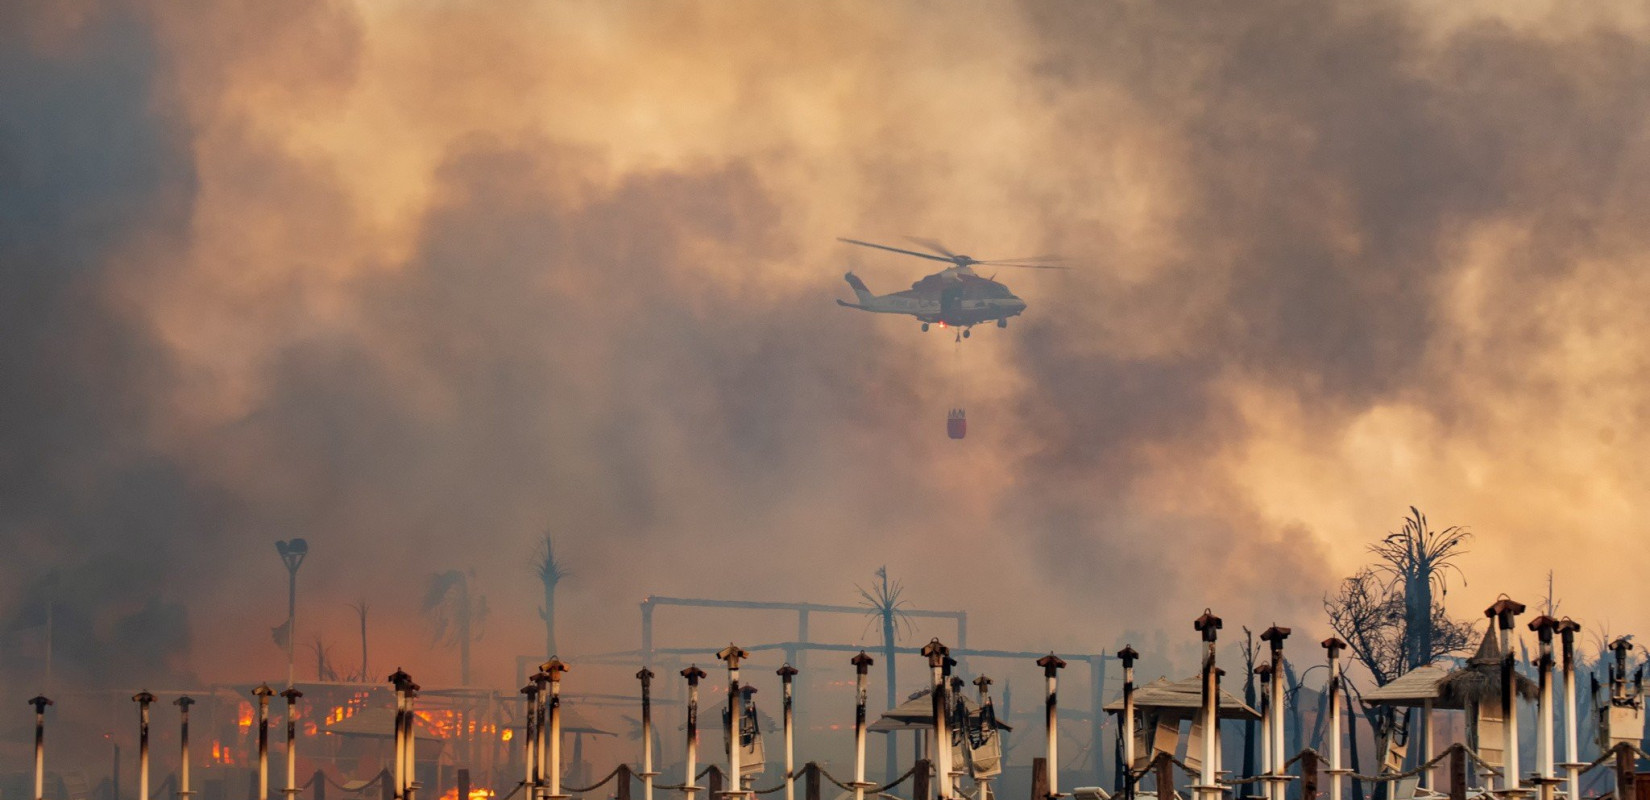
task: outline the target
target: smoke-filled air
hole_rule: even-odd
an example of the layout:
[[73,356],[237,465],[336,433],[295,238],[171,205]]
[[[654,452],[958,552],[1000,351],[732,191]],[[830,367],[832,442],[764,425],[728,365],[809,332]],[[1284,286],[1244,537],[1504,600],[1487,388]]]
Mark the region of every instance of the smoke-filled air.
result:
[[[0,4],[0,764],[30,790],[35,694],[54,699],[48,769],[83,769],[86,796],[66,777],[52,800],[136,799],[136,692],[156,691],[172,760],[177,693],[228,697],[195,745],[213,768],[247,770],[253,685],[298,686],[321,717],[389,703],[385,676],[402,667],[424,688],[495,693],[458,711],[503,750],[444,749],[439,789],[463,766],[502,800],[520,780],[521,682],[552,654],[567,662],[573,709],[615,737],[585,736],[592,781],[638,748],[635,669],[659,671],[660,764],[680,765],[682,668],[696,662],[725,694],[721,646],[811,641],[850,647],[802,654],[836,683],[810,683],[805,708],[837,778],[852,775],[853,651],[870,652],[872,720],[884,709],[886,641],[1068,656],[1076,714],[1091,713],[1084,655],[1096,655],[1107,701],[1122,690],[1118,648],[1142,652],[1140,682],[1198,674],[1203,610],[1224,618],[1219,650],[1236,692],[1244,627],[1293,626],[1290,655],[1309,667],[1372,591],[1440,626],[1348,667],[1367,690],[1432,657],[1471,657],[1499,594],[1530,605],[1516,632],[1532,659],[1536,612],[1580,619],[1589,660],[1618,634],[1650,630],[1643,566],[1650,466],[1650,7],[1633,2],[1139,2],[579,2],[11,0]],[[842,237],[934,254],[928,240],[982,261],[1052,255],[1063,269],[971,268],[1026,304],[1013,319],[967,327],[857,309],[849,272],[874,296],[901,291],[953,265],[845,242]],[[1010,770],[1042,756],[1042,668],[975,657],[963,669],[1007,675],[1021,741]],[[1062,757],[1113,785],[1117,731],[1078,715]],[[858,616],[703,607],[640,607],[648,596],[866,607]],[[796,648],[751,652],[765,724],[779,717],[777,668]],[[923,656],[900,654],[897,701],[929,684]],[[1412,542],[1452,547],[1416,573],[1392,548]],[[343,784],[388,768],[303,762]],[[238,775],[206,800],[241,800],[248,778]],[[701,722],[714,732],[725,696],[709,694]],[[700,764],[726,757],[721,738],[706,733]],[[877,738],[871,779],[896,777]],[[370,705],[325,689],[371,683]]]

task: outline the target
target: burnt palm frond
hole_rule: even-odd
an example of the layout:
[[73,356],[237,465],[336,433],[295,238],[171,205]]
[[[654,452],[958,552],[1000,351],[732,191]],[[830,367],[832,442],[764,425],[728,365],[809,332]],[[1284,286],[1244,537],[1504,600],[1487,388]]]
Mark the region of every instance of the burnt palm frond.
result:
[[1402,529],[1369,546],[1369,550],[1380,559],[1376,569],[1398,581],[1423,576],[1442,594],[1447,594],[1447,574],[1453,570],[1465,585],[1465,576],[1453,559],[1463,553],[1471,532],[1463,526],[1452,526],[1441,531],[1431,531],[1423,513],[1412,506]]
[[914,627],[905,611],[909,604],[903,598],[903,583],[896,580],[890,582],[885,565],[874,572],[876,579],[869,590],[856,584],[868,617],[866,632],[876,623],[882,623],[886,631],[892,631],[896,638],[901,630],[914,633]]
[[535,571],[540,580],[551,587],[570,574],[563,563],[556,558],[554,551],[553,538],[551,533],[547,531],[543,536],[535,563]]

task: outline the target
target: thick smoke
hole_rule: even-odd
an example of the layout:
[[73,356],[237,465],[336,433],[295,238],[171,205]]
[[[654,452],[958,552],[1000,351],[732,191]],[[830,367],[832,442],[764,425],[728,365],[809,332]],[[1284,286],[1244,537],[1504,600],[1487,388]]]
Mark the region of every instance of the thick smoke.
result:
[[[547,529],[576,574],[563,585],[562,638],[577,653],[635,647],[635,602],[647,593],[853,602],[852,585],[886,562],[918,606],[971,609],[975,643],[1096,652],[1127,630],[1183,633],[1205,605],[1237,622],[1315,625],[1319,598],[1410,505],[1481,532],[1468,567],[1474,590],[1528,592],[1559,555],[1631,542],[1644,439],[1642,269],[1649,59],[1643,21],[1602,11],[1583,23],[1385,3],[1107,3],[1021,5],[505,7],[299,5],[274,16],[255,4],[190,15],[168,4],[10,5],[0,15],[0,304],[0,521],[15,552],[3,570],[7,666],[22,697],[41,676],[36,636],[51,603],[59,682],[237,680],[280,672],[267,628],[284,620],[284,576],[269,543],[308,537],[300,628],[349,648],[351,600],[371,599],[379,663],[423,663],[432,684],[458,675],[415,611],[427,574],[472,569],[493,610],[476,671],[499,686],[540,639],[530,558]],[[930,234],[983,258],[1057,250],[1077,258],[1072,274],[999,274],[1032,305],[1026,317],[963,342],[834,306],[850,265],[879,292],[903,288],[925,265],[835,245],[835,235],[890,239]],[[1568,604],[1631,626],[1615,563]],[[681,644],[743,635],[739,617],[681,626]],[[973,428],[963,444],[943,438],[945,410],[967,405]]]

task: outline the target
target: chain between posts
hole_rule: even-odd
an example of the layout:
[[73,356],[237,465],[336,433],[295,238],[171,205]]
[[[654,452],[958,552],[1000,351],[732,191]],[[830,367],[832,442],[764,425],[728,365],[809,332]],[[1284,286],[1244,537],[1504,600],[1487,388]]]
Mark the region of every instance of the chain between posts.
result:
[[570,794],[580,794],[592,791],[603,786],[612,780],[623,769],[623,765],[615,768],[598,782],[588,787],[575,787],[567,786],[563,787],[563,791]]
[[[679,791],[687,788],[687,784],[656,784],[654,788],[669,791]],[[695,776],[695,785],[701,779],[709,774],[713,765],[706,767]]]
[[[1424,764],[1402,772],[1371,775],[1348,773],[1349,778],[1369,782],[1390,782],[1418,775],[1441,764],[1454,750],[1459,749],[1480,767],[1499,774],[1500,769],[1486,761],[1475,751],[1465,745],[1454,744]],[[1624,750],[1644,759],[1650,759],[1650,753],[1629,742],[1622,742],[1611,748],[1580,769],[1581,773],[1589,772],[1611,761],[1617,753]],[[1197,777],[1200,772],[1171,754],[1161,752],[1145,770],[1133,772],[1126,782],[1138,785],[1151,771],[1151,767],[1160,760],[1168,760],[1189,777]],[[383,777],[382,773],[351,790],[319,770],[299,788],[311,788],[318,778],[339,791],[362,791],[379,783]],[[918,767],[914,766],[894,780],[866,790],[874,794],[883,793],[900,785],[913,776]],[[607,784],[621,771],[616,767],[598,782],[588,787],[566,787],[567,792],[576,794],[590,792]],[[1266,775],[1256,777],[1223,781],[1221,785],[1230,786],[1251,785],[1268,779]],[[1320,755],[1314,748],[1307,747],[1284,762],[1285,769],[1295,765],[1308,753]],[[852,791],[854,787],[839,780],[823,768],[818,768],[819,773],[836,786],[846,791]],[[753,794],[764,795],[783,790],[784,781],[772,787],[752,790]],[[657,789],[676,791],[686,788],[686,784],[656,784]],[[523,787],[519,784],[500,800],[511,800]],[[696,775],[696,782],[708,775],[712,767],[708,766]],[[798,779],[804,772],[797,772],[787,777]]]
[[[899,785],[912,776],[918,767],[914,766],[892,781],[882,785],[868,788],[867,793],[880,794]],[[821,775],[822,775],[833,784],[846,791],[854,791],[854,786],[841,782],[824,769],[816,767]]]

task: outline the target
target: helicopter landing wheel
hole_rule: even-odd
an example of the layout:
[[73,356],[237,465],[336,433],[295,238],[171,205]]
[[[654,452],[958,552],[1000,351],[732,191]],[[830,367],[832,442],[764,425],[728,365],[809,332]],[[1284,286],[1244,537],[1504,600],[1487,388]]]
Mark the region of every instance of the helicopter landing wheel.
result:
[[968,338],[971,334],[971,330],[965,329],[962,334],[962,338]]
[[921,326],[921,331],[927,333],[930,327],[929,323],[923,323]]
[[1008,326],[1008,322],[1006,318],[1002,318],[997,321],[997,327],[1004,329]]

